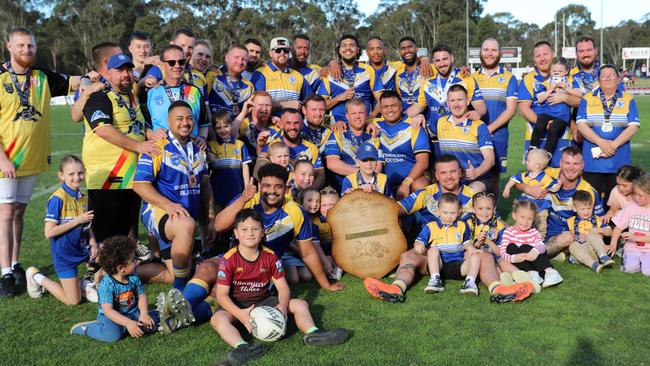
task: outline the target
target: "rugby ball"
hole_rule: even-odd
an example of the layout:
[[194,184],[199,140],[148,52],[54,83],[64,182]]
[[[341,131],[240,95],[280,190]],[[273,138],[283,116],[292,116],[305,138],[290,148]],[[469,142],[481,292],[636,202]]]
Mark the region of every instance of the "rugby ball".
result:
[[284,336],[286,331],[286,320],[283,313],[279,310],[273,307],[267,306],[260,306],[253,309],[250,314],[250,322],[252,329],[252,333],[254,337],[262,341],[270,342],[278,340]]

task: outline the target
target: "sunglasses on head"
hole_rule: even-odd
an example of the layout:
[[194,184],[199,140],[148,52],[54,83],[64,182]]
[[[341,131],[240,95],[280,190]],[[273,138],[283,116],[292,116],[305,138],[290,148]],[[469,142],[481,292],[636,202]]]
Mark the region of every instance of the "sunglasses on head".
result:
[[275,48],[274,51],[276,54],[280,54],[282,53],[287,54],[291,51],[290,50],[289,48]]
[[181,59],[177,60],[163,60],[161,61],[167,63],[170,67],[174,67],[177,62],[179,66],[184,66],[186,62],[186,59]]
[[484,191],[475,194],[472,199],[475,200],[479,198],[485,197],[490,198],[494,201],[495,200],[495,196],[493,193]]

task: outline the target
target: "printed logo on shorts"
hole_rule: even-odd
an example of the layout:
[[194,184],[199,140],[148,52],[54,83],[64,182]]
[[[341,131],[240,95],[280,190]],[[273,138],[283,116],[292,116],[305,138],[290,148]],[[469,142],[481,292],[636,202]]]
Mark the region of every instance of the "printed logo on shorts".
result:
[[107,114],[100,110],[96,110],[92,115],[91,117],[91,121],[89,122],[95,122],[101,119],[110,119],[110,118]]

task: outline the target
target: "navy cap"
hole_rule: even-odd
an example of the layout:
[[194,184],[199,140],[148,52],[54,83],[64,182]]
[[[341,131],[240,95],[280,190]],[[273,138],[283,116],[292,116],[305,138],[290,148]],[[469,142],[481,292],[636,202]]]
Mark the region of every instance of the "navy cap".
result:
[[130,57],[124,54],[117,54],[112,56],[111,57],[107,64],[107,70],[114,69],[118,69],[127,64],[128,64],[132,67],[134,67],[134,65]]
[[378,151],[373,144],[369,143],[366,142],[359,146],[357,153],[357,158],[362,161],[370,159],[374,160],[378,160]]

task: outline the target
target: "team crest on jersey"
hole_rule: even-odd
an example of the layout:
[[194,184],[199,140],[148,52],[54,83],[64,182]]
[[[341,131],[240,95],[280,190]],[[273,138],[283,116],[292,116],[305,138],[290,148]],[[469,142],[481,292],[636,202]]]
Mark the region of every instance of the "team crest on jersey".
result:
[[470,132],[470,127],[468,126],[464,126],[463,129],[463,133],[467,133],[466,134]]
[[505,82],[505,78],[503,76],[499,76],[497,80],[499,84],[503,84]]
[[275,264],[277,272],[283,272],[283,268],[281,260],[277,260]]
[[296,81],[295,77],[291,76],[290,77],[289,75],[288,80],[291,84],[295,84],[296,82]]
[[172,165],[176,166],[180,165],[180,156],[173,154],[171,154],[170,159],[170,163],[171,161]]
[[624,106],[624,102],[623,100],[619,100],[618,102],[617,100],[616,107],[621,108]]
[[238,153],[239,155],[239,149],[235,149],[237,148],[233,149],[233,154],[237,155]]
[[226,275],[224,271],[218,271],[218,278],[221,279],[225,279],[226,277]]
[[10,94],[14,92],[14,89],[12,83],[6,83],[4,84],[3,85],[5,90]]
[[94,122],[99,120],[102,119],[110,119],[110,118],[107,114],[100,110],[96,110],[91,117],[91,121],[89,122]]
[[461,234],[459,233],[457,233],[455,234],[456,240],[460,241],[461,239]]
[[164,103],[163,97],[161,96],[155,96],[154,101],[156,104],[161,105]]

